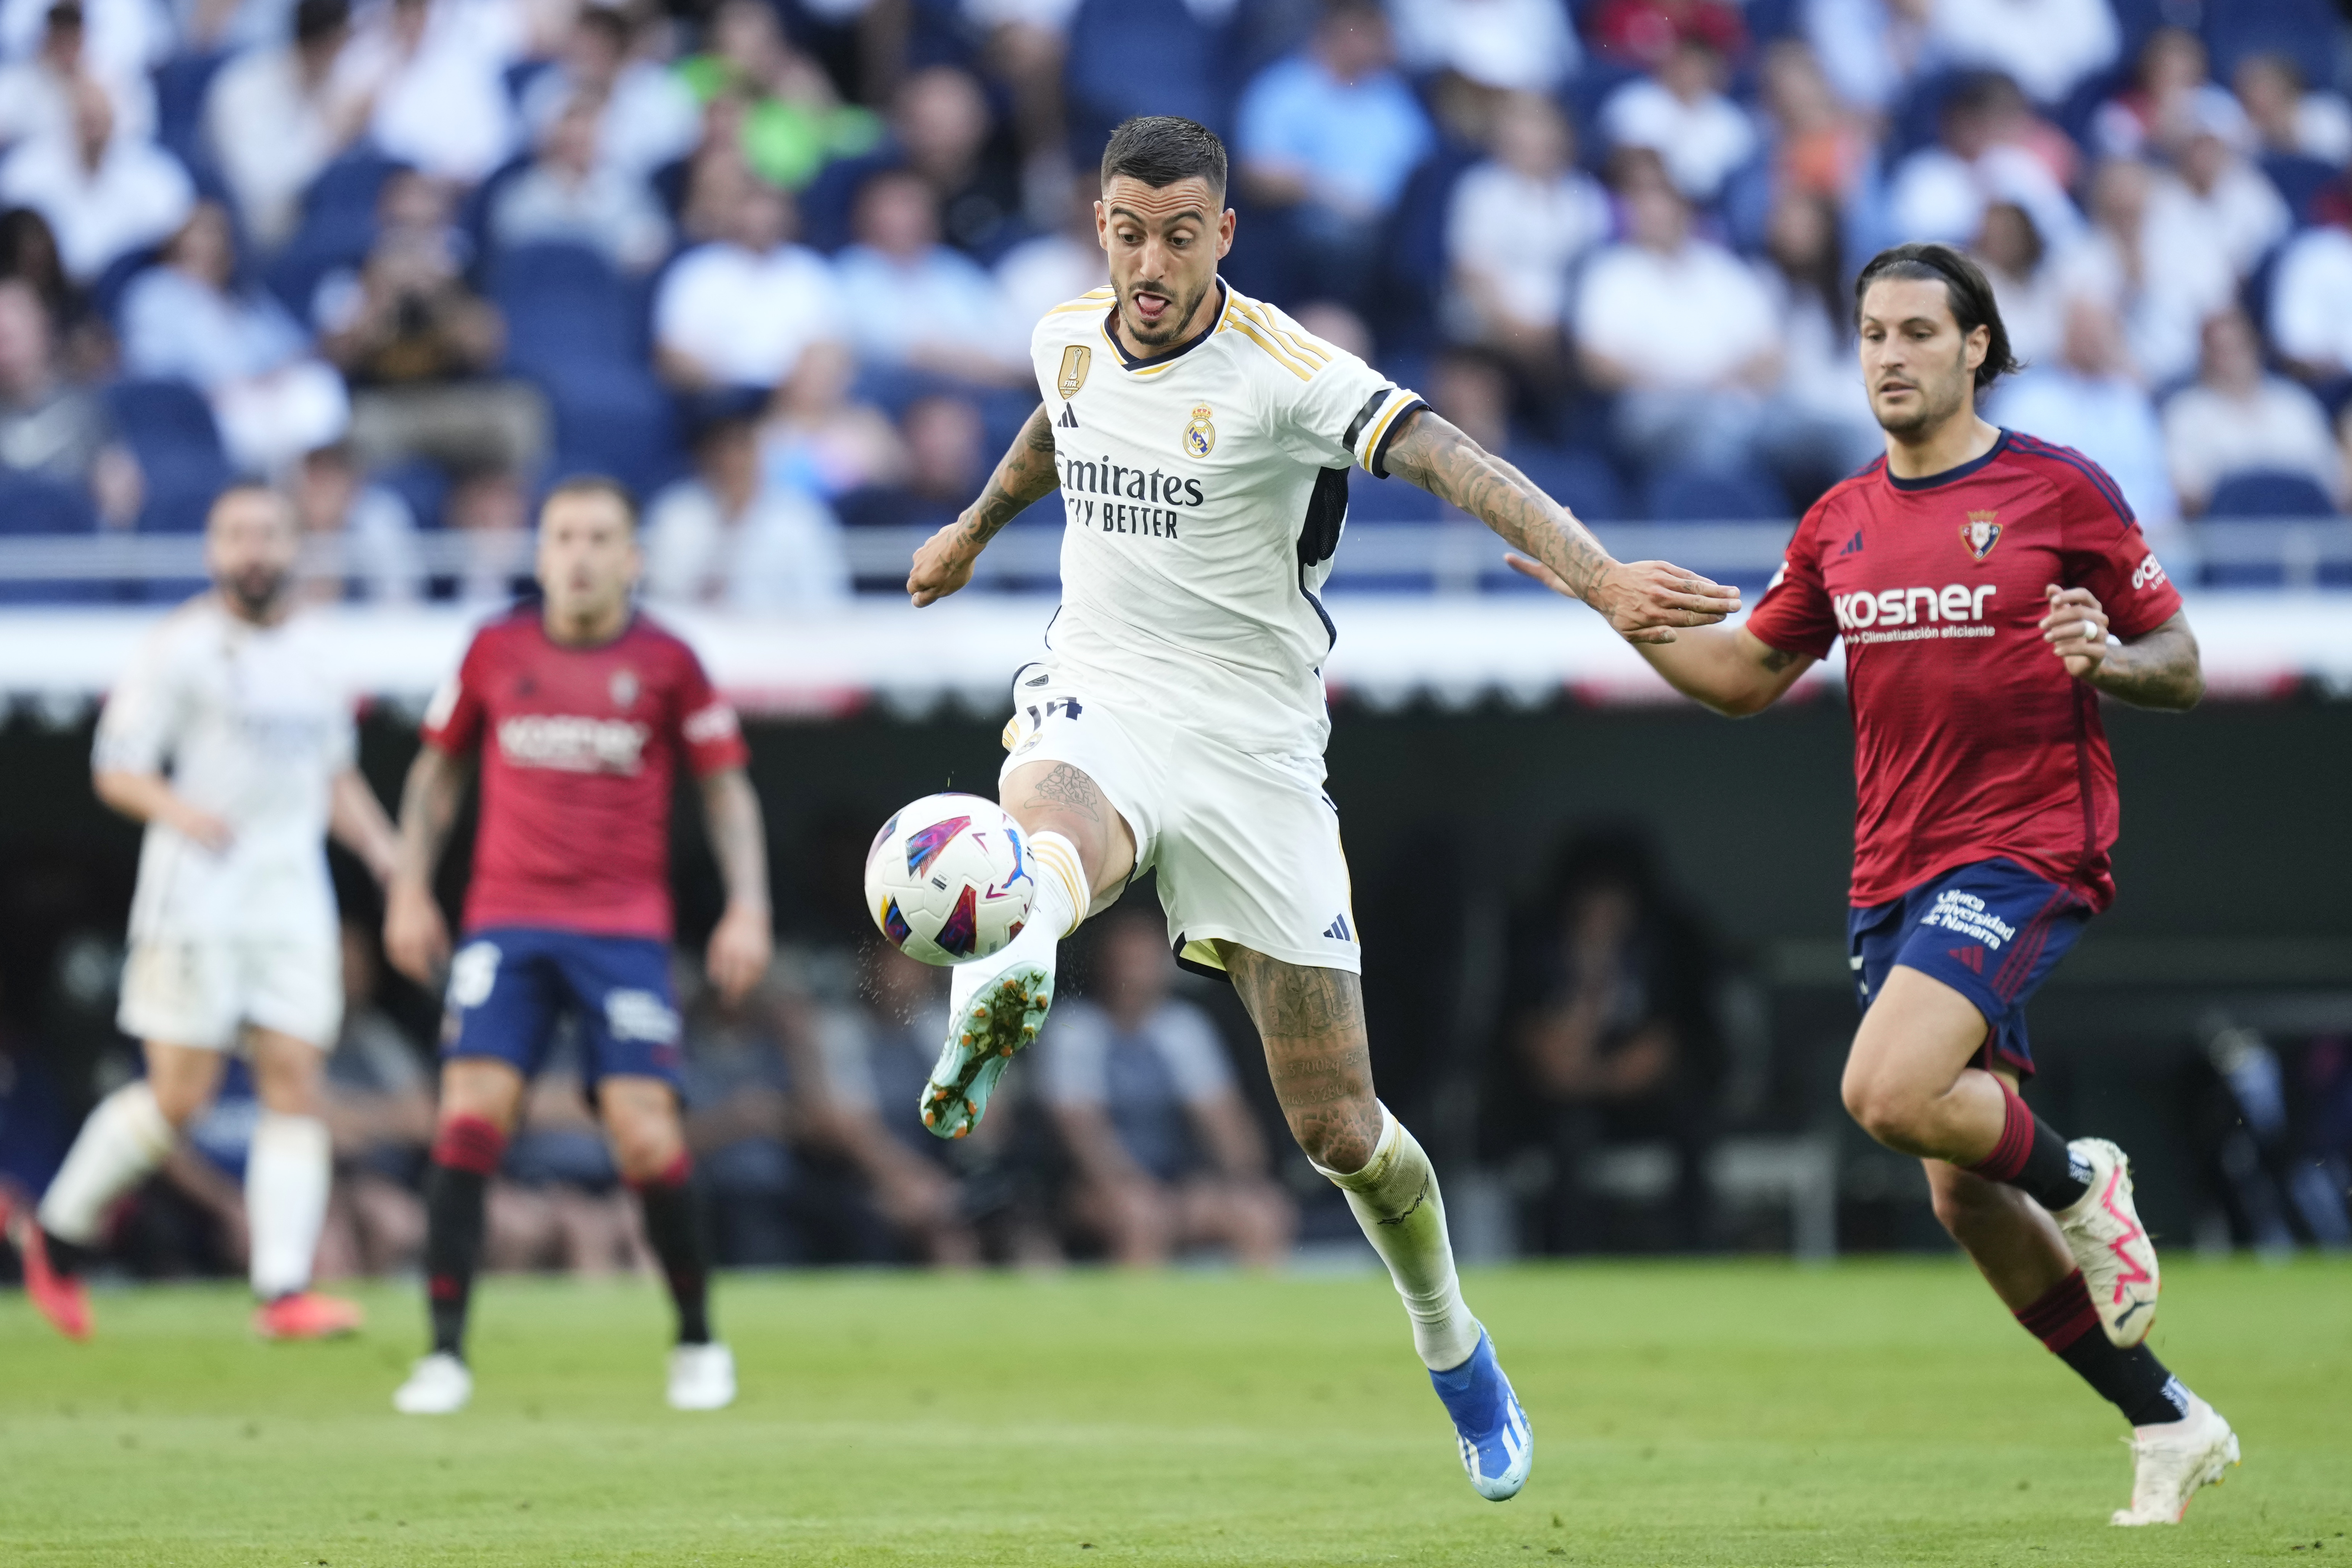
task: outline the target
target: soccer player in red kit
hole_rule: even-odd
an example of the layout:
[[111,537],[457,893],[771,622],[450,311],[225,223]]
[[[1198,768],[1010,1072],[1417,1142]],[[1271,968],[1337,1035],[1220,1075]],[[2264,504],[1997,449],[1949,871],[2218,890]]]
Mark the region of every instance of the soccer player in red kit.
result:
[[[732,1354],[709,1333],[707,1265],[679,1115],[680,1022],[670,979],[669,814],[676,769],[694,773],[729,901],[708,947],[708,973],[723,994],[739,997],[763,973],[772,953],[764,835],[739,725],[688,646],[635,612],[630,597],[641,570],[633,500],[613,481],[578,478],[555,487],[540,514],[537,573],[545,597],[481,628],[453,680],[434,700],[403,796],[400,852],[387,898],[386,950],[399,968],[427,984],[446,976],[440,1111],[427,1193],[426,1268],[433,1344],[394,1400],[404,1413],[445,1414],[464,1407],[472,1387],[462,1347],[469,1293],[482,1239],[486,1182],[499,1166],[529,1079],[540,1067],[562,1016],[575,1021],[588,1079],[623,1177],[635,1191],[677,1310],[677,1342],[669,1364],[669,1404],[680,1409],[718,1409],[735,1396]],[[478,756],[483,795],[462,940],[453,955],[430,879]]]
[[2115,1524],[2173,1523],[2240,1453],[2229,1424],[2168,1373],[2144,1343],[2157,1306],[2158,1258],[2133,1208],[2127,1161],[2110,1142],[2063,1138],[2025,1107],[2016,1085],[2033,1070],[2022,1009],[2029,995],[2114,893],[2108,851],[2118,832],[2116,777],[2098,712],[2101,693],[2140,707],[2184,710],[2202,695],[2198,649],[2174,591],[2111,478],[2078,453],[1990,425],[1976,414],[1977,395],[2014,364],[1991,289],[1979,268],[1949,246],[1915,243],[1883,251],[1861,273],[1855,290],[1861,366],[1886,455],[1822,496],[1800,523],[1779,572],[1745,625],[1699,628],[1639,649],[1676,689],[1733,717],[1765,709],[1843,637],[1859,789],[1849,950],[1863,1016],[1843,1077],[1844,1104],[1876,1141],[1925,1161],[1937,1214],[2012,1312],[2134,1426],[2135,1494]]

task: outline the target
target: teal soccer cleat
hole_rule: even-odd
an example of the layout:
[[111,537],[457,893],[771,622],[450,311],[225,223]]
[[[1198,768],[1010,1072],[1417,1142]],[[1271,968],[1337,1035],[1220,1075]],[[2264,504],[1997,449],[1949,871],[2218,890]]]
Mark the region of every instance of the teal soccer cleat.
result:
[[925,1127],[942,1140],[963,1138],[978,1125],[996,1082],[1013,1056],[1036,1039],[1052,1003],[1053,975],[1035,963],[1016,963],[989,984],[961,1017],[950,1022],[952,1032],[922,1093],[919,1110]]

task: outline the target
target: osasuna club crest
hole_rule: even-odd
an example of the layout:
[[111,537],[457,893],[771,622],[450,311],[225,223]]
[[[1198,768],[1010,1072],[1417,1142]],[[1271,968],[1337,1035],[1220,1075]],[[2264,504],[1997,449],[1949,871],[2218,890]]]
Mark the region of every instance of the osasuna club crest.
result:
[[1981,562],[1988,556],[1998,542],[2002,531],[1996,510],[1972,510],[1967,514],[1967,519],[1959,527],[1960,538],[1975,560]]

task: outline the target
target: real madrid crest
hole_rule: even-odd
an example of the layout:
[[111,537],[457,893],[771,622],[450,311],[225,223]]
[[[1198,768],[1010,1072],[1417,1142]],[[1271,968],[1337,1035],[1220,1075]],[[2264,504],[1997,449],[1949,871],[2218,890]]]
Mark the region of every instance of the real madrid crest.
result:
[[1193,407],[1182,437],[1183,449],[1194,458],[1204,458],[1213,451],[1216,437],[1212,408],[1204,404]]
[[1066,402],[1085,384],[1090,368],[1091,350],[1087,345],[1073,344],[1066,347],[1062,357],[1056,384],[1059,395]]
[[1966,521],[1958,527],[1961,540],[1975,560],[1980,562],[1988,556],[1998,542],[2002,531],[1996,510],[1969,510]]
[[622,668],[614,671],[611,677],[608,689],[611,699],[615,707],[625,710],[632,707],[639,694],[640,687],[638,679],[631,668]]

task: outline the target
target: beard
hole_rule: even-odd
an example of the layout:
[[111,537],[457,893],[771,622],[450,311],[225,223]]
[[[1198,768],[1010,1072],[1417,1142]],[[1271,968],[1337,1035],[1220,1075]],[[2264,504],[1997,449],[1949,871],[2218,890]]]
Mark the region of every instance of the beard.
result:
[[1874,399],[1873,414],[1885,431],[1901,439],[1916,438],[1931,432],[1959,413],[1965,402],[1959,384],[1942,385],[1931,383],[1917,384],[1918,399],[1913,410],[1890,416],[1880,412]]
[[245,617],[257,621],[264,619],[275,609],[283,596],[289,582],[289,573],[274,567],[253,566],[224,578],[219,585]]
[[[1141,346],[1157,347],[1174,342],[1194,314],[1211,285],[1203,285],[1188,299],[1179,300],[1157,288],[1147,289],[1139,288],[1129,291],[1121,314],[1129,335]],[[1157,328],[1146,327],[1138,321],[1130,305],[1135,296],[1145,291],[1171,300],[1171,307]]]

